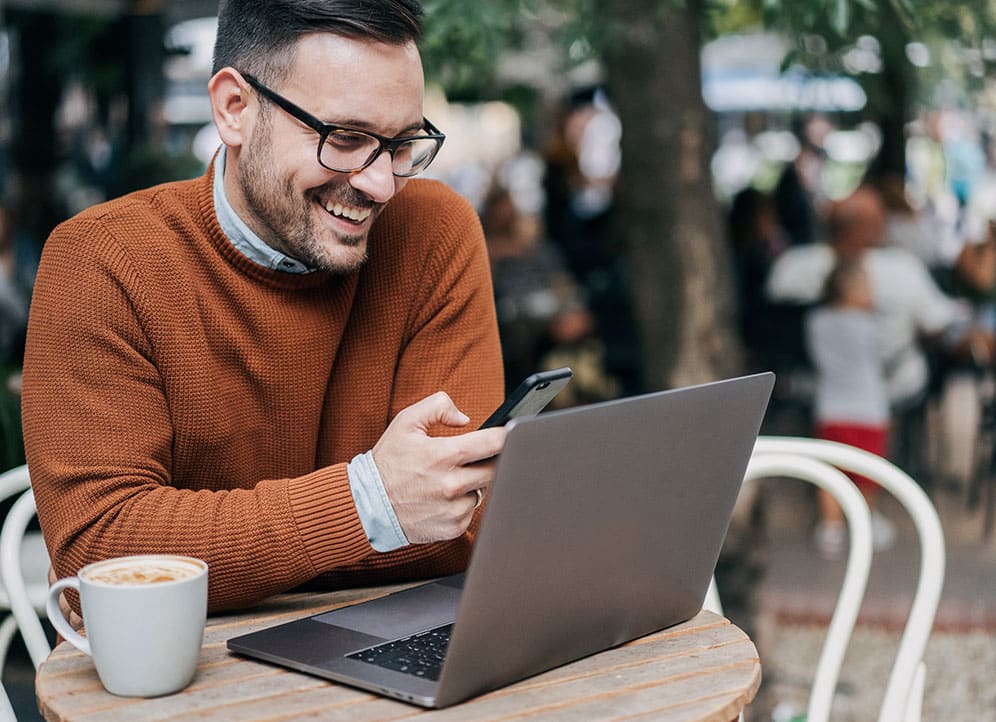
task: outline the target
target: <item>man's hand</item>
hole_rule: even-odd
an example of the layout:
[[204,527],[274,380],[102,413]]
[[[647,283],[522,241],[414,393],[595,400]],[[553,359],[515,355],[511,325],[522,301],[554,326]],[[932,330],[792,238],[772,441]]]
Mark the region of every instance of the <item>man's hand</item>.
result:
[[411,543],[425,543],[455,538],[468,529],[478,498],[475,489],[486,493],[494,475],[496,456],[504,446],[506,430],[500,427],[474,431],[455,437],[430,437],[427,431],[436,424],[460,428],[468,423],[468,417],[459,411],[447,394],[439,392],[401,411],[390,424],[372,450],[373,458],[402,529]]

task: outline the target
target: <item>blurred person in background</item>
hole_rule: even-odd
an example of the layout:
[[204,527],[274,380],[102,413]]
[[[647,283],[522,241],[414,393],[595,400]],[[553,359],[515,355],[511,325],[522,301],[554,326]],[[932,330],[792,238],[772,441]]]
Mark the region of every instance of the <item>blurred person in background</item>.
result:
[[[546,354],[568,351],[592,339],[594,322],[584,303],[580,290],[557,250],[544,236],[541,218],[518,207],[512,192],[496,182],[486,197],[481,217],[491,265],[497,315],[505,368],[506,391],[511,391],[528,375],[543,368],[553,368],[544,363]],[[555,400],[560,403],[587,385],[583,374]]]
[[785,229],[791,244],[807,244],[816,241],[821,233],[822,218],[827,199],[824,188],[823,172],[826,161],[826,152],[823,146],[823,140],[832,129],[830,122],[822,115],[814,114],[801,119],[795,133],[799,143],[799,150],[792,162],[786,165],[774,190],[774,197],[780,225]]
[[904,248],[884,246],[885,209],[879,192],[865,184],[846,198],[831,205],[828,217],[828,241],[790,249],[776,260],[766,285],[766,293],[770,299],[810,303],[817,301],[827,277],[837,262],[850,259],[859,260],[867,271],[882,335],[882,351],[890,401],[894,407],[912,403],[925,392],[929,378],[929,368],[924,344],[933,344],[946,353],[959,353],[968,349],[972,341],[987,342],[971,324],[969,308],[940,291],[921,260]]
[[[956,289],[973,305],[977,322],[984,328],[996,335],[996,218],[983,223],[975,223],[974,235],[967,238],[955,266]],[[984,344],[977,344],[972,349],[972,359],[978,369],[988,368],[993,362],[992,349]]]
[[904,248],[918,257],[928,269],[939,269],[944,265],[943,248],[943,230],[930,215],[918,211],[907,198],[905,177],[900,173],[892,171],[878,174],[869,181],[880,192],[886,214],[884,237],[884,245]]
[[956,200],[959,210],[959,225],[965,222],[965,212],[978,182],[982,179],[986,171],[987,160],[980,132],[974,119],[965,112],[954,112],[946,115],[946,120],[943,141],[943,147],[948,185]]
[[202,177],[152,187],[91,208],[57,227],[46,242],[32,304],[24,366],[24,439],[42,528],[57,576],[69,576],[89,562],[121,555],[168,552],[201,558],[210,565],[209,611],[238,608],[302,585],[332,589],[448,575],[465,569],[505,430],[474,430],[503,398],[501,356],[487,254],[479,220],[471,204],[440,182],[412,178],[431,163],[444,138],[423,114],[424,81],[419,49],[422,9],[415,0],[222,0],[208,97],[223,145]]
[[858,260],[867,272],[881,336],[880,348],[894,427],[897,433],[896,447],[912,454],[909,442],[922,426],[924,406],[932,376],[932,369],[928,352],[948,358],[964,357],[976,348],[992,348],[993,334],[972,323],[970,307],[942,293],[919,257],[902,248],[884,246],[885,209],[878,190],[864,184],[848,197],[831,205],[827,220],[828,241],[792,248],[783,253],[774,264],[766,286],[768,299],[804,303],[816,302],[826,279],[836,264],[846,260]]
[[767,332],[766,321],[769,306],[763,289],[774,260],[790,245],[788,235],[780,224],[774,200],[770,195],[752,187],[747,187],[738,192],[733,198],[727,217],[727,232],[733,249],[739,305],[739,325],[743,341],[752,358],[751,368],[761,368],[774,340]]
[[[987,159],[986,170],[975,185],[965,210],[965,221],[963,225],[963,244],[954,265],[955,288],[974,304],[980,321],[987,327],[996,331],[996,230],[993,225],[996,221],[996,146],[991,137],[986,136],[984,145]],[[989,364],[990,358],[978,359],[981,365]]]
[[28,233],[22,229],[17,221],[13,203],[0,199],[0,367],[20,367],[24,348],[24,338],[27,327],[28,312],[40,254],[40,247]]
[[22,381],[21,371],[31,296],[37,270],[40,248],[33,235],[26,231],[18,220],[17,202],[13,194],[0,196],[0,463],[5,470],[24,463],[20,400]]
[[[613,220],[615,185],[621,160],[620,140],[622,128],[602,89],[587,88],[577,92],[567,101],[544,153],[546,168],[544,179],[546,228],[550,239],[557,247],[574,277],[583,289],[587,305],[595,320],[597,336],[604,346],[603,373],[613,379],[621,395],[629,395],[643,391],[641,352],[629,287],[628,273],[624,250],[613,234]],[[576,367],[573,387],[579,381]]]
[[[807,315],[805,323],[806,346],[815,370],[814,434],[817,438],[844,443],[887,458],[890,421],[890,412],[880,345],[880,336],[869,278],[859,259],[845,258],[838,263],[827,278],[819,305]],[[819,489],[820,520],[814,531],[814,541],[820,555],[828,559],[840,559],[845,555],[848,533],[842,510],[830,493]],[[895,541],[895,526],[874,507],[880,487],[861,475],[849,474],[865,498],[872,512],[873,547],[877,552],[889,548]]]

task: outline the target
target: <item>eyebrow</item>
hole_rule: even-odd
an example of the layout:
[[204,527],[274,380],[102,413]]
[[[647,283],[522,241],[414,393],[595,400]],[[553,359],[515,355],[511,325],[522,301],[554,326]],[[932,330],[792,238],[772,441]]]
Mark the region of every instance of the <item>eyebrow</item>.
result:
[[321,120],[327,125],[349,128],[374,132],[387,137],[403,137],[414,134],[423,129],[424,125],[424,119],[418,120],[401,129],[399,133],[392,136],[388,136],[372,123],[358,119],[350,119],[330,121],[328,120]]

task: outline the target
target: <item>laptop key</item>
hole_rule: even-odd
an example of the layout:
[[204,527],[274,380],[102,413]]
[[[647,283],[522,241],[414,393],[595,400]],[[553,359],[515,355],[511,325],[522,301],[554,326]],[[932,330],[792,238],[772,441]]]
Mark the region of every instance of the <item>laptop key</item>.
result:
[[347,655],[348,658],[404,673],[432,680],[438,681],[453,625],[448,624],[400,639],[388,642]]

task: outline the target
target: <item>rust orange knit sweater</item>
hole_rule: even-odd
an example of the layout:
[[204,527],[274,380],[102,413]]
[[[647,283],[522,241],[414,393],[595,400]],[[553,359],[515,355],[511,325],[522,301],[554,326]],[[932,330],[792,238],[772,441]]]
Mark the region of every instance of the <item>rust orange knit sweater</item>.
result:
[[98,558],[137,553],[181,553],[202,558],[210,564],[209,609],[241,607],[313,580],[330,588],[449,574],[465,568],[476,525],[458,540],[378,554],[369,546],[352,501],[345,465],[355,454],[370,450],[397,411],[438,390],[447,391],[476,427],[502,399],[501,361],[487,256],[478,220],[471,206],[439,182],[414,180],[390,203],[372,230],[367,266],[351,276],[283,274],[253,264],[233,248],[216,222],[210,172],[198,179],[158,186],[94,207],[57,227],[46,244],[33,298],[24,367],[23,416],[26,449],[43,532],[58,575],[66,576]]

